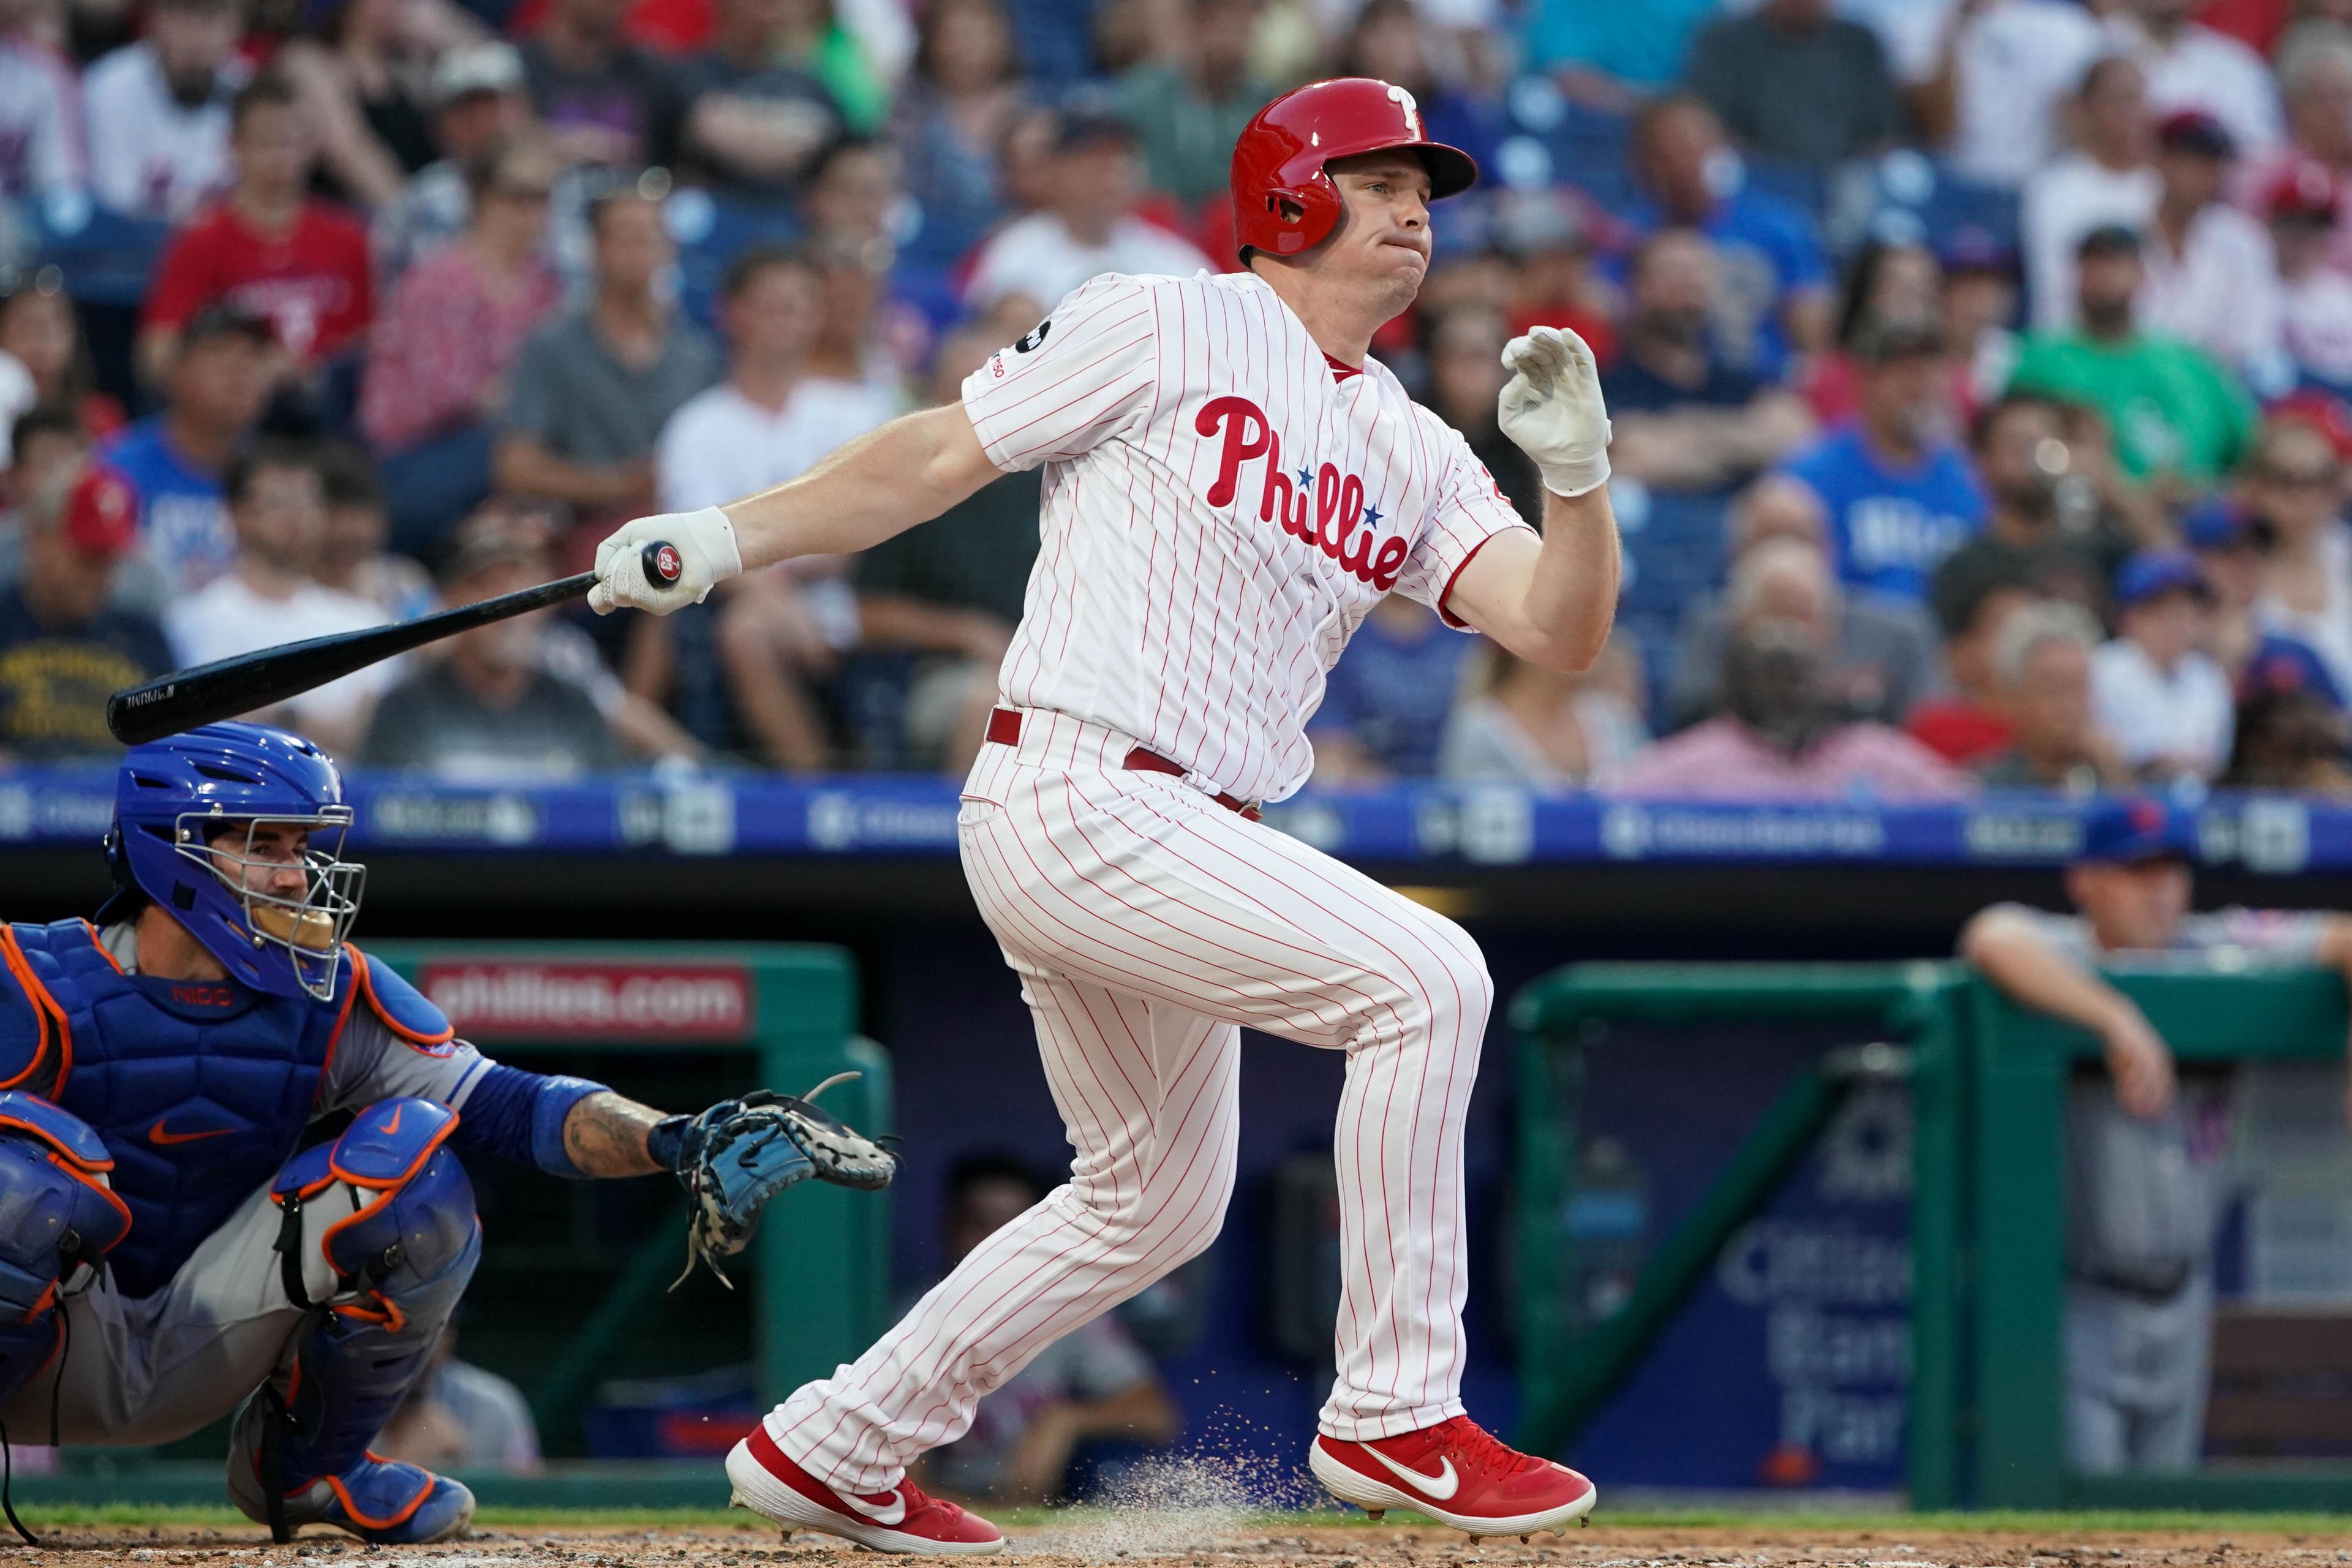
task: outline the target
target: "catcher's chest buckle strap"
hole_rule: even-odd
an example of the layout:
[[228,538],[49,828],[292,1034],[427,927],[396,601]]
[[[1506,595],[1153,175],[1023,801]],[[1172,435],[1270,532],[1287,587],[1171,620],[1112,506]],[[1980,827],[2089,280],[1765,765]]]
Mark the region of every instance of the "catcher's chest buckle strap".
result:
[[[1138,744],[1128,752],[1121,765],[1128,771],[1150,772],[1182,777],[1189,772],[1183,766]],[[999,708],[992,710],[985,738],[991,743],[1017,746],[1022,733],[1022,715],[1016,710]],[[1218,805],[1252,821],[1261,820],[1260,808],[1228,793],[1217,792],[1212,796]]]

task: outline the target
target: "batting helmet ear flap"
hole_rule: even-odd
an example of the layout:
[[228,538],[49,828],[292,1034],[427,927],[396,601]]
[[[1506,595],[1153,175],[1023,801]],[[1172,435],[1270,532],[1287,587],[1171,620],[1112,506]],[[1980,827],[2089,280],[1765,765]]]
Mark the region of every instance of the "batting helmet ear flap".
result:
[[1254,242],[1254,247],[1282,256],[1297,255],[1320,243],[1336,227],[1344,211],[1344,202],[1328,174],[1318,169],[1313,172],[1304,184],[1281,187],[1267,191],[1263,203],[1270,222],[1259,226],[1261,237]]

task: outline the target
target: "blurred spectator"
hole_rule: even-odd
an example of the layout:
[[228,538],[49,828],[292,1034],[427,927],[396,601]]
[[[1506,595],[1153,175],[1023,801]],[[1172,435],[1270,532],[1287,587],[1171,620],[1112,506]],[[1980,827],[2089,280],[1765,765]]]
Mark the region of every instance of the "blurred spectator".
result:
[[2217,784],[2221,788],[2284,792],[2343,801],[2352,797],[2352,771],[2344,755],[2351,738],[2343,709],[2331,705],[2308,687],[2257,687],[2240,698],[2231,758]]
[[2263,573],[2263,552],[2247,513],[2236,504],[2216,500],[2195,509],[2182,521],[2182,532],[2215,596],[2206,647],[2221,668],[2241,704],[2262,692],[2308,690],[2327,709],[2345,709],[2346,698],[2323,659],[2308,644],[2263,626],[2257,611]]
[[[1240,130],[1274,92],[1250,71],[1250,51],[1261,9],[1259,0],[1174,0],[1182,10],[1181,47],[1176,54],[1134,66],[1118,79],[1113,101],[1117,112],[1132,127],[1143,156],[1147,183],[1192,208],[1212,200],[1228,200],[1232,150]],[[1381,25],[1383,13],[1376,0],[1357,17],[1358,30]]]
[[432,130],[438,158],[409,177],[395,198],[377,208],[371,235],[381,285],[388,293],[406,268],[467,232],[473,209],[469,176],[477,163],[530,126],[531,116],[520,56],[510,43],[496,40],[450,49],[436,64],[431,79]]
[[599,521],[656,510],[652,453],[663,426],[686,401],[717,378],[719,356],[707,338],[677,319],[655,285],[676,258],[659,203],[626,188],[591,205],[590,220],[595,248],[593,290],[586,304],[538,329],[527,341],[513,370],[493,465],[496,489],[562,502],[590,529]]
[[1589,0],[1537,0],[1528,8],[1526,27],[1527,64],[1549,72],[1572,98],[1606,112],[1626,113],[1638,106],[1645,95],[1681,80],[1692,32],[1717,10],[1718,0],[1653,0],[1642,5],[1594,5]]
[[1619,349],[1612,293],[1593,272],[1592,260],[1608,217],[1583,194],[1565,185],[1530,191],[1507,191],[1497,196],[1488,231],[1488,247],[1515,268],[1508,322],[1513,336],[1546,323],[1573,330],[1585,339],[1599,366],[1613,364]]
[[[563,779],[617,768],[621,753],[604,717],[585,691],[547,671],[540,645],[548,612],[542,611],[463,632],[436,646],[432,658],[388,689],[376,708],[359,754],[370,765],[423,770],[451,780],[478,783]],[[546,531],[534,521],[488,510],[470,519],[454,536],[438,580],[444,599],[458,605],[518,590],[555,575]]]
[[2340,395],[2352,392],[2352,279],[2330,262],[2329,252],[2339,213],[2335,179],[2321,166],[2304,163],[2287,171],[2265,195],[2263,202],[2281,279],[2282,344],[2300,381],[2320,384]]
[[77,192],[89,184],[89,174],[79,78],[74,61],[40,37],[35,24],[43,8],[38,0],[0,0],[0,201]]
[[310,13],[309,29],[284,43],[271,65],[295,89],[318,145],[320,194],[368,209],[396,199],[409,175],[433,163],[436,153],[427,116],[434,57],[477,36],[472,22],[448,0],[337,0]]
[[2338,690],[2352,697],[2352,530],[2344,521],[2344,471],[2339,455],[2325,432],[2303,419],[2280,418],[2263,427],[2244,481],[2243,496],[2260,538],[2267,542],[2257,613],[2262,626],[2308,645],[2325,662]]
[[[1040,475],[1032,470],[1003,475],[927,525],[901,532],[854,557],[852,567],[864,647],[874,650],[906,649],[919,656],[906,700],[903,725],[906,750],[915,764],[954,773],[976,755],[998,689],[999,668],[1024,605],[1026,586],[1039,547]],[[984,330],[967,330],[942,343],[934,373],[933,401],[941,404],[959,399],[962,379],[983,364],[999,342]]]
[[[16,416],[9,426],[7,467],[0,469],[0,582],[5,582],[16,571],[21,510],[53,486],[66,485],[89,457],[90,443],[69,406],[41,401]],[[134,531],[136,523],[136,493],[132,495]]]
[[1970,792],[1969,781],[1911,737],[1876,722],[1845,721],[1826,687],[1822,650],[1803,629],[1768,619],[1744,629],[1726,645],[1722,682],[1726,711],[1640,752],[1605,787],[1623,795],[1667,799],[1765,800],[1874,800],[1890,803],[1957,798]]
[[1612,424],[1612,460],[1614,471],[1665,489],[1709,490],[1734,484],[1777,461],[1812,437],[1814,425],[1801,397],[1724,361],[1710,329],[1727,292],[1716,252],[1705,237],[1691,229],[1667,228],[1651,235],[1637,247],[1631,263],[1629,310],[1618,357],[1601,377]]
[[2210,115],[2226,126],[2238,146],[2252,155],[2264,153],[2284,138],[2284,128],[2276,84],[2265,61],[2244,43],[2190,19],[2205,0],[2123,0],[2109,18],[2110,32],[2145,75],[2149,103],[2159,115],[2189,109]]
[[2127,784],[2131,774],[2094,718],[2091,665],[2100,640],[2099,624],[2079,605],[2044,600],[2014,610],[2000,626],[1991,644],[1991,672],[2000,714],[2011,730],[2011,746],[1980,761],[1977,772],[1987,788],[2051,790],[2077,795]]
[[[2239,197],[2259,212],[2286,181],[2305,172],[2334,193],[2333,211],[2339,214],[2352,199],[2352,35],[2315,39],[2282,56],[2279,75],[2285,100],[2289,141],[2266,157],[2251,158],[2238,171]],[[2352,268],[2352,228],[2337,225],[2330,233],[2330,258],[2338,268]],[[2315,192],[2305,199],[2315,211]]]
[[2125,764],[2150,782],[2192,777],[2208,781],[2219,774],[2230,756],[2234,701],[2228,679],[2201,646],[2208,638],[2213,595],[2193,553],[2175,549],[2136,554],[2117,574],[2113,595],[2119,634],[2098,650],[2093,660],[2093,697],[2098,725],[2116,743]]
[[554,136],[564,162],[625,170],[671,162],[681,104],[677,79],[668,64],[626,39],[622,24],[630,0],[553,0],[539,27],[520,47],[526,79],[535,110]]
[[1398,777],[1427,777],[1434,772],[1439,748],[1461,686],[1469,641],[1441,625],[1433,612],[1399,594],[1377,600],[1327,679],[1323,698],[1307,726],[1314,751],[1314,781],[1319,785],[1375,784]]
[[1926,142],[1964,179],[2015,190],[2061,151],[2059,111],[2090,65],[2106,51],[2106,38],[2096,19],[2072,0],[1951,0],[1912,9],[1941,16],[1939,29],[1914,28],[1921,47],[1894,51],[1895,69],[1909,85],[1908,100]]
[[894,234],[907,193],[902,189],[904,160],[890,142],[847,134],[820,152],[811,170],[803,207],[810,244],[816,248],[835,247],[853,251],[871,262],[887,268],[895,252]]
[[0,295],[0,353],[13,357],[29,376],[37,399],[73,409],[86,435],[98,438],[110,434],[125,422],[121,404],[98,389],[90,356],[82,338],[72,301],[65,293],[58,269],[47,266]]
[[686,106],[677,141],[681,174],[752,200],[780,201],[794,196],[815,155],[841,131],[841,118],[824,83],[799,65],[779,58],[778,48],[790,0],[715,0],[716,23],[709,48],[677,64],[677,89]]
[[2196,345],[2261,388],[2282,393],[2292,384],[2281,339],[2283,307],[2275,253],[2262,223],[2221,200],[2233,145],[2221,122],[2197,110],[2183,110],[2164,119],[2156,131],[2160,195],[2147,228],[2138,314],[2149,328]]
[[1941,327],[1932,319],[1868,322],[1857,334],[1853,351],[1861,367],[1857,416],[1790,460],[1785,470],[1821,495],[1830,521],[1830,554],[1842,582],[1915,602],[1924,600],[1937,564],[1982,527],[1987,503],[1965,453],[1951,437],[1948,367]]
[[976,244],[1006,211],[1001,150],[1027,99],[1011,26],[1002,0],[935,0],[920,13],[918,45],[908,79],[897,97],[889,132],[909,174],[908,192],[919,214],[919,226],[908,244],[909,256],[930,267],[950,268]]
[[2134,305],[2144,279],[2139,236],[2128,228],[2109,226],[2085,235],[2077,255],[2079,330],[2045,330],[2028,334],[2011,388],[2085,405],[2100,412],[2113,433],[2117,459],[2126,473],[2177,491],[2204,486],[2233,465],[2253,434],[2254,410],[2245,392],[2210,357],[2185,342],[2140,330]]
[[2013,370],[2020,338],[2014,329],[2020,300],[2019,256],[1999,242],[1962,235],[1938,257],[1944,280],[1942,313],[1956,369],[1964,375],[1966,391],[1961,404],[1972,417],[2000,393]]
[[[1048,1502],[1059,1497],[1079,1446],[1099,1438],[1159,1447],[1174,1439],[1181,1418],[1155,1369],[1114,1314],[1104,1314],[1061,1336],[982,1401],[966,1436],[923,1457],[921,1480],[947,1493],[1025,1503]],[[1036,1179],[1016,1162],[1001,1156],[977,1155],[961,1160],[949,1175],[943,1242],[950,1268],[1047,1195]]]
[[2079,293],[2075,270],[2082,240],[2094,230],[2112,226],[2137,229],[2148,223],[2162,191],[2162,180],[2152,163],[2153,126],[2146,106],[2142,74],[2129,60],[2108,56],[2086,69],[2068,105],[2071,151],[2042,167],[2025,182],[2020,214],[2031,321],[2042,329],[2072,324],[2077,320]]
[[2077,472],[2059,410],[2046,399],[2029,394],[2011,394],[1980,414],[1975,428],[1974,458],[1990,504],[1984,529],[1947,558],[1936,571],[1930,595],[1948,629],[1957,629],[1958,604],[1975,598],[1975,583],[1990,580],[2015,581],[2031,586],[2038,595],[2062,598],[2096,612],[2103,608],[2113,574],[2131,548],[2130,541],[2103,522],[2095,507],[2084,507],[2088,480]]
[[1675,94],[1645,105],[1633,121],[1630,157],[1642,193],[1625,215],[1637,233],[1675,226],[1698,229],[1714,244],[1722,260],[1724,286],[1716,314],[1717,347],[1733,367],[1769,379],[1778,379],[1790,353],[1811,353],[1825,342],[1829,322],[1829,266],[1816,226],[1803,210],[1752,187],[1727,173],[1738,166],[1714,112],[1698,98]]
[[123,429],[101,452],[105,461],[130,480],[139,499],[142,555],[162,570],[173,594],[193,593],[226,570],[235,544],[224,502],[223,479],[229,465],[256,430],[269,394],[275,342],[268,321],[234,304],[221,303],[202,309],[184,324],[163,383],[163,409]]
[[326,513],[323,543],[312,576],[324,586],[373,603],[391,620],[408,620],[436,608],[432,581],[415,559],[385,549],[392,531],[387,496],[367,452],[345,440],[325,444],[317,454]]
[[471,165],[470,226],[463,237],[418,262],[403,275],[373,327],[358,405],[359,424],[383,461],[395,537],[407,553],[420,554],[490,491],[493,436],[507,394],[507,380],[527,336],[561,302],[561,283],[541,253],[557,169],[551,152],[535,141],[516,139],[494,146]]
[[295,92],[279,78],[264,76],[239,91],[232,110],[233,188],[226,198],[179,233],[159,264],[143,311],[139,343],[140,367],[150,381],[162,381],[186,321],[205,305],[222,300],[251,310],[271,321],[278,346],[296,368],[308,371],[333,358],[362,338],[373,316],[373,274],[366,230],[346,213],[306,194],[314,147]]
[[979,247],[964,293],[967,305],[983,310],[1016,293],[1033,301],[1040,316],[1088,279],[1102,272],[1187,277],[1217,268],[1190,242],[1145,220],[1134,211],[1143,193],[1143,168],[1133,132],[1123,121],[1086,112],[1064,114],[1055,135],[1051,205],[1009,223]]
[[1756,153],[1785,163],[1822,169],[1881,150],[1902,130],[1902,107],[1879,37],[1867,27],[1832,16],[1832,0],[1764,0],[1750,16],[1724,17],[1706,25],[1694,42],[1686,75],[1694,89],[1706,100],[1735,139]]
[[1436,762],[1437,775],[1450,782],[1508,784],[1552,793],[1605,783],[1636,752],[1645,739],[1633,696],[1639,663],[1614,641],[1590,670],[1563,673],[1520,660],[1496,643],[1482,644],[1467,685],[1445,726]]
[[[1726,703],[1723,683],[1727,642],[1769,623],[1804,637],[1822,662],[1818,680],[1834,715],[1897,725],[1937,681],[1937,647],[1931,625],[1917,605],[1839,592],[1819,542],[1781,536],[1757,542],[1738,557],[1721,602],[1696,602],[1686,610],[1677,641],[1664,730],[1679,730],[1714,716]],[[1786,485],[1785,480],[1765,480],[1759,487]]]
[[[224,486],[237,547],[228,570],[205,587],[172,604],[163,618],[174,654],[183,667],[208,663],[276,644],[354,631],[383,624],[385,615],[373,603],[321,586],[311,575],[324,549],[326,522],[324,489],[314,452],[308,447],[269,438],[232,462]],[[353,754],[376,698],[401,673],[398,661],[369,667],[267,710],[263,721],[283,723],[334,754]]]
[[105,700],[112,691],[164,674],[176,667],[161,628],[151,617],[110,606],[116,570],[134,544],[137,521],[132,495],[123,479],[100,466],[56,475],[26,499],[18,512],[20,570],[0,590],[0,763],[110,756],[120,750],[104,725]]
[[149,10],[146,37],[105,55],[89,68],[82,82],[92,177],[97,196],[108,205],[138,217],[183,222],[229,184],[230,100],[250,74],[235,51],[242,25],[237,0],[156,0]]
[[1944,637],[1944,664],[1951,689],[1916,703],[1904,721],[1905,731],[1956,766],[1970,767],[1997,756],[2011,745],[2012,734],[1995,668],[1995,653],[2001,632],[2011,616],[2037,602],[2035,595],[2019,573],[1988,562],[1986,570],[1963,575],[1949,569],[1957,555],[1938,573],[1933,604]]
[[426,1468],[499,1470],[510,1474],[536,1474],[543,1469],[538,1431],[528,1403],[520,1389],[509,1380],[454,1357],[457,1329],[454,1323],[438,1337],[424,1369],[371,1448],[387,1458]]
[[[1874,321],[1939,319],[1946,313],[1941,264],[1926,245],[1873,238],[1864,243],[1846,264],[1836,309],[1832,344],[1811,363],[1802,390],[1812,411],[1825,424],[1850,417],[1856,410],[1860,368],[1853,350],[1864,328]],[[1950,403],[1956,416],[1970,408],[1974,398],[1969,364],[1955,354],[1947,363],[1951,378]]]
[[1505,320],[1491,309],[1465,303],[1431,316],[1429,323],[1427,404],[1453,428],[1460,432],[1506,497],[1533,526],[1540,523],[1543,509],[1541,479],[1531,458],[1498,427],[1498,398],[1507,376],[1500,360],[1510,335]]

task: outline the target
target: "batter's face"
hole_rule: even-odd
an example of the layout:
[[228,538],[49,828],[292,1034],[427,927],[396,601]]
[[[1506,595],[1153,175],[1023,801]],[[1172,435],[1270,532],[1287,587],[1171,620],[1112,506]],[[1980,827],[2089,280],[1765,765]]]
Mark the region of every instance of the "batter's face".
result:
[[1397,311],[1411,304],[1428,271],[1433,241],[1430,220],[1431,180],[1419,157],[1407,153],[1383,151],[1334,161],[1326,169],[1345,203],[1342,219],[1328,240],[1318,270],[1333,280],[1360,285],[1393,297]]

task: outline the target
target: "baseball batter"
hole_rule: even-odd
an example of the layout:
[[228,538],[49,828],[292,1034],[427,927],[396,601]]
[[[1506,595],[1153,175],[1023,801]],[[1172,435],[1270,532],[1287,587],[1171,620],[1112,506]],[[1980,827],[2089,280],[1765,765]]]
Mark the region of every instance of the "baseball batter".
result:
[[[1045,1067],[1076,1153],[1069,1182],[973,1252],[857,1362],[797,1391],[729,1457],[738,1499],[771,1518],[889,1551],[988,1552],[1004,1544],[994,1526],[913,1486],[908,1461],[966,1431],[976,1403],[1049,1343],[1203,1249],[1219,1231],[1234,1177],[1240,1026],[1348,1053],[1336,1142],[1344,1264],[1335,1384],[1308,1459],[1330,1491],[1366,1509],[1411,1508],[1481,1536],[1557,1529],[1590,1510],[1595,1493],[1583,1476],[1507,1448],[1467,1419],[1460,1396],[1465,1295],[1463,1128],[1493,993],[1479,951],[1456,925],[1258,821],[1257,803],[1291,795],[1312,769],[1304,727],[1349,637],[1381,595],[1397,590],[1541,665],[1581,668],[1603,647],[1618,588],[1618,545],[1604,486],[1609,430],[1590,352],[1573,334],[1542,328],[1508,346],[1501,424],[1539,465],[1549,491],[1542,535],[1522,522],[1459,435],[1413,402],[1366,350],[1376,330],[1411,305],[1431,261],[1430,204],[1474,184],[1472,159],[1425,139],[1412,95],[1383,81],[1317,82],[1268,104],[1241,133],[1232,168],[1244,273],[1094,279],[968,379],[961,403],[907,416],[845,448],[800,479],[727,507],[635,521],[604,543],[592,604],[666,612],[697,601],[719,580],[795,556],[858,551],[945,510],[1004,471],[1045,466],[1041,549],[984,748],[963,789],[960,841],[970,886],[1033,1008]],[[686,570],[675,587],[648,585],[636,544],[657,537],[677,544]]]

